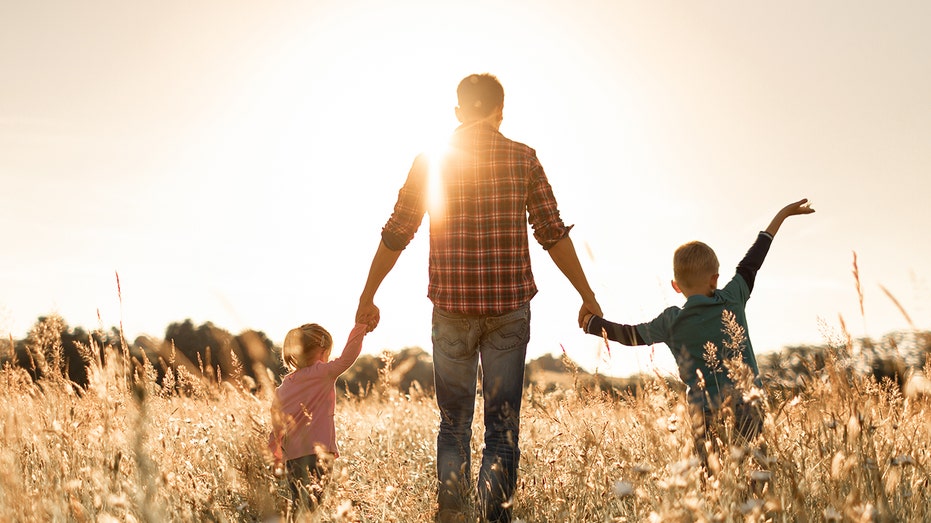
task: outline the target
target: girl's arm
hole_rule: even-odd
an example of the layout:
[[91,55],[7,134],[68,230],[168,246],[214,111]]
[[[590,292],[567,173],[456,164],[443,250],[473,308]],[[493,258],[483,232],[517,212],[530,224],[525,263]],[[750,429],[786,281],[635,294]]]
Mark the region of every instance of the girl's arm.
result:
[[368,329],[368,325],[364,323],[357,323],[350,333],[349,338],[340,356],[334,360],[325,364],[326,374],[334,379],[347,370],[354,364],[361,351],[363,339]]

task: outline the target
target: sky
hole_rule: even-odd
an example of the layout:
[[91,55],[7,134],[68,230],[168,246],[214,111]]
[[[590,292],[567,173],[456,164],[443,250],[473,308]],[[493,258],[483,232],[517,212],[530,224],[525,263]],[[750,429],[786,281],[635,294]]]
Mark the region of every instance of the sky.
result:
[[[506,89],[502,134],[533,147],[544,166],[590,282],[608,320],[626,323],[649,321],[666,307],[684,302],[670,287],[672,251],[683,242],[699,239],[716,249],[724,279],[781,206],[806,196],[818,212],[785,221],[758,276],[747,311],[750,337],[759,354],[793,344],[825,344],[843,333],[877,338],[896,330],[931,328],[930,256],[931,134],[931,3],[923,1],[595,1],[331,1],[165,0],[155,1],[0,1],[0,137],[0,335],[22,339],[39,316],[58,313],[73,327],[123,326],[126,336],[161,336],[173,321],[210,322],[233,333],[256,328],[280,344],[287,330],[306,322],[321,323],[340,341],[348,335],[372,256],[414,156],[446,138],[455,127],[455,86],[468,73],[495,73]],[[565,352],[587,370],[612,375],[675,371],[666,347],[605,347],[575,325],[580,299],[540,246],[532,243],[532,264],[540,292],[533,300],[529,358]],[[430,303],[427,297],[427,219],[376,295],[382,322],[364,343],[364,353],[430,346]]]

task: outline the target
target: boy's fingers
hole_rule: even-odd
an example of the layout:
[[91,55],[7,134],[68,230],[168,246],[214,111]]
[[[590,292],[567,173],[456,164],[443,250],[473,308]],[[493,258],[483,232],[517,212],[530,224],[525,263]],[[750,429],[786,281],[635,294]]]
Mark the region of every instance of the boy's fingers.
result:
[[806,198],[802,199],[786,206],[785,211],[791,214],[810,214],[816,211],[811,207],[811,202]]

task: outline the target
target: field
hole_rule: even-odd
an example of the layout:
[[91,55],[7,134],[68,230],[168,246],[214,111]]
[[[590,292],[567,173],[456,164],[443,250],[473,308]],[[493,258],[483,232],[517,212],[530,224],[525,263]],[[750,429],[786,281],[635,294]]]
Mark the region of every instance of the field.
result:
[[[769,450],[764,459],[736,449],[711,459],[714,476],[706,480],[692,453],[690,430],[681,391],[658,379],[648,379],[629,392],[608,391],[571,377],[558,385],[538,383],[527,386],[522,417],[520,477],[514,505],[514,516],[525,522],[715,521],[931,521],[931,397],[920,386],[900,386],[852,371],[842,358],[849,347],[837,345],[807,378],[771,391],[763,432]],[[235,381],[216,384],[181,368],[157,384],[155,369],[144,363],[125,368],[119,347],[91,347],[103,356],[88,358],[89,385],[82,391],[54,372],[35,383],[25,371],[7,363],[0,371],[0,521],[278,521],[287,517],[281,482],[270,465],[264,446],[270,423],[268,387],[253,391]],[[432,398],[416,387],[400,392],[385,379],[363,397],[343,396],[337,406],[337,426],[342,452],[319,510],[302,518],[307,521],[428,522],[434,515],[434,456],[438,413]],[[481,412],[477,412],[473,450],[480,453]],[[924,375],[931,375],[931,363],[924,363]],[[54,338],[43,351],[55,350]]]

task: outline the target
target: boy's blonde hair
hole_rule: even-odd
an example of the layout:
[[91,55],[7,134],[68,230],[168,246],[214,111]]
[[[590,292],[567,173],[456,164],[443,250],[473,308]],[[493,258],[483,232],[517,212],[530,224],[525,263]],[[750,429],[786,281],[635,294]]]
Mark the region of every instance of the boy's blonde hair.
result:
[[675,280],[680,287],[693,287],[703,284],[705,280],[719,272],[719,262],[714,251],[705,243],[698,241],[692,241],[678,247],[674,253],[673,266]]
[[319,360],[325,361],[329,359],[329,355],[333,345],[332,337],[328,331],[318,324],[310,323],[290,330],[287,334],[283,343],[282,354],[283,363],[291,371],[305,367]]

